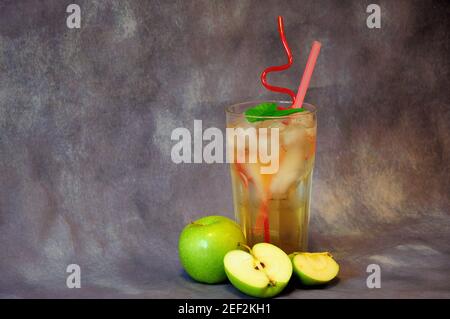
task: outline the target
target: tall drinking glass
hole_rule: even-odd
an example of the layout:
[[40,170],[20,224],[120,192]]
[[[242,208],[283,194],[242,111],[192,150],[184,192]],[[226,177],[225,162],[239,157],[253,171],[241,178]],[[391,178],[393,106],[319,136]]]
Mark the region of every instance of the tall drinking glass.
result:
[[[230,162],[235,217],[241,226],[249,245],[253,245],[260,242],[269,242],[281,248],[287,253],[298,251],[307,251],[312,179],[315,156],[316,134],[316,108],[309,104],[303,104],[304,111],[286,116],[278,117],[253,117],[250,122],[244,113],[246,109],[259,104],[264,101],[256,101],[236,104],[226,108],[227,124],[227,155],[233,154],[234,162]],[[265,175],[260,169],[268,164],[262,161],[261,146],[258,150],[255,163],[249,162],[251,135],[247,133],[249,128],[254,130],[258,146],[267,145],[271,154],[278,154],[278,170]],[[264,128],[271,132],[277,131],[278,140],[275,144],[270,138],[272,133],[264,133]],[[245,138],[247,142],[244,146],[236,141],[240,134],[247,134]],[[242,164],[238,162],[237,155],[240,151],[248,156]],[[289,106],[290,102],[276,101],[267,101],[282,106]],[[260,144],[262,138],[270,142]],[[228,130],[234,131],[234,135],[228,135]]]

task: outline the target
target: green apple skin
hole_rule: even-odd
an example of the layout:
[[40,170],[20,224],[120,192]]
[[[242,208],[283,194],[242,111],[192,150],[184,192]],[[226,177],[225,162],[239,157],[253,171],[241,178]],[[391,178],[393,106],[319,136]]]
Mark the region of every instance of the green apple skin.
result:
[[187,273],[195,280],[204,283],[213,284],[223,282],[227,277],[224,269],[223,258],[229,251],[239,249],[239,243],[245,243],[246,241],[239,225],[232,220],[223,216],[207,216],[187,225],[180,234],[178,247],[180,262]]
[[[311,277],[307,275],[301,271],[297,268],[294,262],[294,259],[297,254],[298,253],[293,253],[288,255],[291,260],[293,265],[293,268],[294,272],[301,282],[303,284],[307,286],[324,285],[330,282],[333,278],[330,280],[318,280]],[[336,276],[339,270],[339,266],[336,262],[337,267]]]
[[226,271],[228,278],[232,285],[242,292],[250,296],[260,298],[270,298],[275,296],[282,292],[282,291],[286,286],[289,282],[277,282],[277,286],[270,286],[263,288],[259,288],[251,286],[235,277],[232,273]]
[[300,271],[294,266],[294,272],[296,275],[304,285],[309,286],[322,285],[327,283],[329,281],[322,281],[316,280],[308,276]]

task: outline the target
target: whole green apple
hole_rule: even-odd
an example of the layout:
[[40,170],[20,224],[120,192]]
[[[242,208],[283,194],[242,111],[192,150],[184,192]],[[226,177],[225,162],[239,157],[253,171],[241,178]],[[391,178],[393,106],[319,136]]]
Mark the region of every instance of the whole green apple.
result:
[[194,279],[200,282],[212,284],[224,281],[227,277],[224,269],[224,265],[223,261],[224,257],[229,251],[239,249],[239,243],[245,243],[245,238],[238,224],[230,219],[223,216],[208,216],[197,220],[187,225],[180,234],[179,241],[179,257],[182,265],[186,272]]

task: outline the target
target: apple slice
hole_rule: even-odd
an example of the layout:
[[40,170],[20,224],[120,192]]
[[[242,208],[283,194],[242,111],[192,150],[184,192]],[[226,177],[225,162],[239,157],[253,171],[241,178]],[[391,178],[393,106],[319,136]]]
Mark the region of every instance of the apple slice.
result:
[[294,271],[304,285],[318,285],[327,283],[336,277],[339,271],[339,266],[332,256],[329,252],[323,252],[321,253],[294,253],[289,255],[292,261]]
[[233,285],[242,292],[251,296],[266,298],[272,297],[280,293],[288,283],[291,277],[293,271],[292,264],[288,256],[279,248],[271,244],[265,243],[257,243],[251,250],[248,246],[242,245],[250,251],[234,250],[227,253],[224,258],[224,267],[228,278]]

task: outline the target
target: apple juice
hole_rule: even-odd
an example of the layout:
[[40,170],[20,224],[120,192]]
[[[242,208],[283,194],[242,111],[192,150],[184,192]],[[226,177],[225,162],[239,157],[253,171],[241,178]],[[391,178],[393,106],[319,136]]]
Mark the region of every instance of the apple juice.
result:
[[[278,151],[279,168],[276,172],[269,174],[261,174],[261,168],[265,165],[259,161],[252,163],[246,162],[242,163],[234,161],[230,164],[234,207],[235,216],[242,229],[249,246],[262,242],[269,242],[281,248],[287,253],[298,251],[306,251],[308,243],[308,230],[313,169],[315,156],[316,130],[316,120],[315,107],[305,103],[303,112],[281,117],[261,119],[250,123],[244,113],[245,109],[258,103],[247,102],[235,105],[227,109],[227,128],[256,128],[256,139],[262,138],[258,128],[277,128],[279,133],[278,143],[271,143],[272,151]],[[245,146],[245,154],[249,153],[248,142]],[[232,152],[237,153],[237,143],[235,143]],[[284,102],[275,102],[282,106]]]

